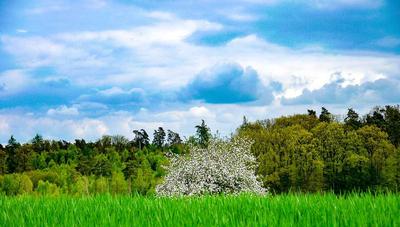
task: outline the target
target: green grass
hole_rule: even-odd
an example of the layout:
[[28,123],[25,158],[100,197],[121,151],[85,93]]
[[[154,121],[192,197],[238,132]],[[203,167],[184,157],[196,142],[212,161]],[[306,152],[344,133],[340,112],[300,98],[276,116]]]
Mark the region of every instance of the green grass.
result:
[[284,195],[260,197],[246,195],[236,196],[211,196],[173,199],[169,198],[154,198],[119,196],[115,197],[109,196],[77,197],[40,197],[28,196],[10,197],[0,196],[0,226],[216,226],[351,226],[400,226],[400,195],[390,194],[386,195],[356,194],[343,197],[338,197],[332,194],[325,195]]

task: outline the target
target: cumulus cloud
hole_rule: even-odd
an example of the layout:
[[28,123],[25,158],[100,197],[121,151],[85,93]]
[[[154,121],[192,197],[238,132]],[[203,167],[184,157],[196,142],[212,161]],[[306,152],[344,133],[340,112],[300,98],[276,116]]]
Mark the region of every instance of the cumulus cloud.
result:
[[351,8],[374,9],[382,6],[384,2],[384,0],[307,0],[305,1],[303,0],[298,1],[304,3],[311,5],[309,6],[319,9],[330,10],[334,9]]
[[70,115],[75,116],[79,114],[79,112],[77,108],[75,107],[68,107],[64,105],[63,105],[56,108],[52,108],[47,111],[47,114],[51,116],[58,115]]
[[114,106],[122,105],[126,107],[131,106],[139,107],[142,105],[146,105],[147,101],[147,97],[145,91],[140,88],[134,88],[126,90],[119,87],[113,87],[97,91],[95,92],[87,93],[80,96],[75,102],[79,103],[82,102],[97,103],[112,107]]
[[283,98],[282,103],[287,105],[300,104],[355,104],[366,103],[379,104],[400,102],[400,82],[399,78],[383,78],[373,81],[369,81],[364,83],[353,85],[343,86],[344,79],[339,79],[330,83],[326,84],[320,88],[315,90],[311,90],[305,89],[300,96],[293,98]]
[[[296,1],[276,0],[243,0],[211,2],[207,0],[192,5],[208,3],[206,9],[195,15],[193,10],[183,13],[162,7],[183,3],[156,3],[162,6],[153,10],[141,9],[135,6],[108,1],[82,5],[78,3],[70,4],[63,10],[39,10],[26,16],[33,26],[23,26],[27,33],[4,32],[0,37],[1,57],[6,56],[13,64],[1,63],[0,80],[0,131],[3,142],[11,133],[26,139],[38,132],[50,137],[67,138],[81,137],[96,138],[103,133],[131,135],[132,128],[141,127],[151,130],[158,126],[167,126],[186,135],[194,132],[193,126],[203,118],[214,128],[229,134],[240,123],[242,114],[258,119],[305,110],[304,105],[333,104],[354,102],[397,101],[398,80],[389,75],[398,75],[400,68],[400,58],[398,54],[323,49],[323,42],[320,48],[291,48],[268,39],[247,26],[262,16],[259,9],[286,2],[308,5],[306,11],[351,8],[378,8],[381,1],[371,0]],[[197,35],[214,34],[219,36],[235,30],[229,27],[233,21],[241,24],[239,31],[216,45],[205,45],[190,39]],[[397,38],[389,36],[373,44],[390,47],[397,45]],[[21,107],[32,115],[11,112]],[[341,72],[341,77],[335,79],[330,76],[336,72]],[[218,15],[208,12],[211,7],[218,11]],[[58,23],[65,18],[71,19],[70,23]],[[279,100],[292,107],[280,106]],[[59,13],[53,21],[47,19]],[[217,64],[217,62],[235,62]],[[20,122],[26,122],[22,128]]]
[[195,99],[204,101],[208,103],[238,103],[249,102],[258,100],[261,96],[265,97],[264,101],[268,103],[272,101],[274,97],[272,93],[272,88],[264,86],[260,80],[257,72],[251,67],[242,68],[239,64],[233,63],[225,63],[221,64],[218,64],[203,70],[199,73],[196,76],[184,89],[182,93],[184,97],[190,100]]

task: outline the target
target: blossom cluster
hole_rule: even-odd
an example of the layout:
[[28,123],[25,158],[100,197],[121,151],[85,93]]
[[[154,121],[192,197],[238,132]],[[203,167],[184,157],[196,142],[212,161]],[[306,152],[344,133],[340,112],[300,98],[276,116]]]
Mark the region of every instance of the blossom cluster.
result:
[[169,172],[165,178],[164,182],[156,187],[157,195],[164,196],[198,195],[207,194],[232,194],[244,192],[251,193],[262,194],[266,191],[259,182],[255,174],[256,160],[250,150],[252,142],[243,138],[235,138],[230,141],[226,141],[219,139],[215,139],[211,141],[207,148],[202,148],[195,146],[191,146],[189,154],[185,156],[175,156],[171,158],[171,164],[167,169]]

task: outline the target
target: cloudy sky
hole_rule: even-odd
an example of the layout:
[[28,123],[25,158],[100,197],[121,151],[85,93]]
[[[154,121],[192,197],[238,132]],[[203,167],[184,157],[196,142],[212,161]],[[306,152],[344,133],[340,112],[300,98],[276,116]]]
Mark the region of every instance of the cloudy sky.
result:
[[16,1],[0,1],[0,143],[5,143],[12,133],[20,141],[26,141],[38,133],[47,138],[71,140],[75,138],[95,139],[104,134],[122,134],[132,139],[132,129],[144,128],[151,132],[159,125],[186,135],[194,134],[194,125],[204,119],[214,131],[227,136],[241,123],[243,114],[252,120],[306,112],[310,107],[319,110],[322,105],[337,114],[343,114],[346,108],[351,107],[364,114],[375,105],[400,103],[400,2],[396,0],[209,0],[165,0],[111,1],[95,0],[73,1],[59,0]]

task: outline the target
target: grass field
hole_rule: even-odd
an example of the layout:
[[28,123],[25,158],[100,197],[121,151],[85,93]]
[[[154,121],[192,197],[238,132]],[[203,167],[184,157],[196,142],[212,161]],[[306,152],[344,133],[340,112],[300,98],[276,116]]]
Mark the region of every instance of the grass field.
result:
[[211,196],[188,198],[154,198],[119,196],[115,197],[109,196],[79,197],[35,197],[31,196],[9,197],[0,197],[0,226],[216,226],[311,226],[400,226],[400,195],[391,194],[374,196],[369,194],[353,195],[337,197],[331,194],[325,195],[284,195],[260,197],[246,195],[236,196]]

